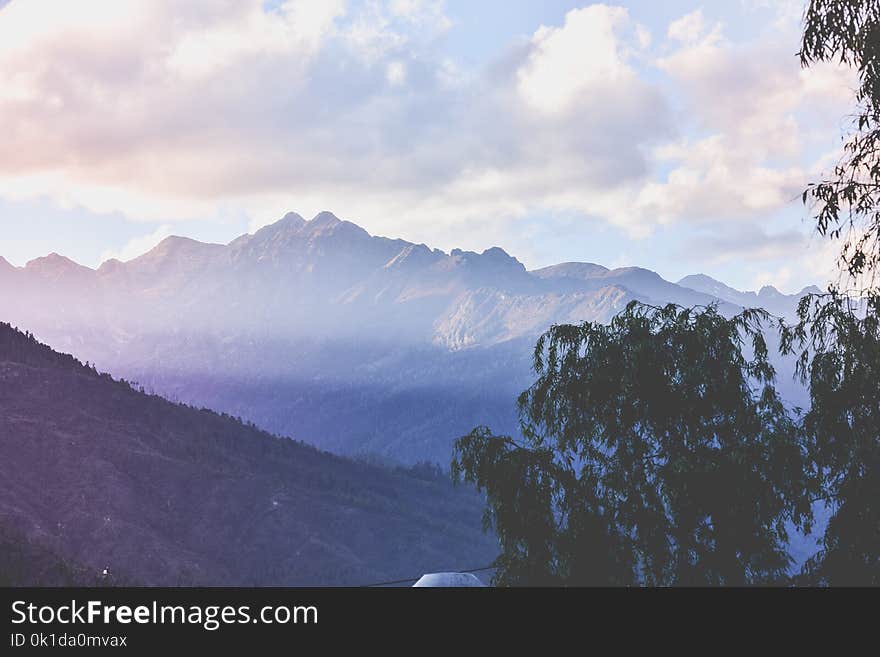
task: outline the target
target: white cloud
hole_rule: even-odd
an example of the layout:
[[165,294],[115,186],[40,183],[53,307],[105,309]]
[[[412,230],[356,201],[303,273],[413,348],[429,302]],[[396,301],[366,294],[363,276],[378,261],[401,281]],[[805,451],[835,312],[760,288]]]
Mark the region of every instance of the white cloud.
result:
[[[852,97],[850,89],[851,72],[835,66],[817,66],[803,71],[791,51],[800,38],[796,30],[778,34],[778,40],[733,44],[724,37],[720,23],[709,24],[699,10],[670,23],[668,33],[680,45],[656,62],[658,67],[670,77],[681,94],[695,127],[687,137],[656,150],[654,155],[668,172],[664,178],[647,183],[638,200],[665,222],[687,220],[709,221],[727,217],[750,218],[776,210],[793,201],[818,171],[813,161],[814,135],[839,135],[836,124],[845,112]],[[830,141],[819,147],[830,147]]]
[[447,32],[452,26],[452,22],[445,13],[445,3],[438,0],[391,0],[387,3],[376,0],[366,0],[362,7],[355,14],[349,24],[341,30],[341,36],[358,51],[360,57],[368,61],[375,61],[411,47],[418,48],[430,43]]
[[436,33],[444,32],[452,27],[452,22],[446,13],[444,1],[438,0],[390,0],[389,5],[389,13],[393,16],[427,28]]
[[241,3],[242,12],[231,12],[221,20],[202,29],[184,34],[174,46],[167,60],[170,68],[186,77],[199,77],[213,74],[223,67],[257,56],[284,56],[295,54],[300,65],[304,65],[314,53],[318,51],[324,39],[333,33],[334,21],[344,13],[344,3],[339,0],[326,0],[317,3],[306,0],[286,0],[274,12],[266,12],[259,4]]
[[671,165],[664,179],[646,183],[637,197],[637,204],[642,212],[656,217],[661,224],[682,221],[717,221],[721,219],[747,217],[780,208],[795,199],[808,180],[808,173],[794,164],[785,168],[774,168],[763,164],[759,155],[727,134],[714,134],[705,138],[693,141],[686,140],[668,145],[656,151],[657,160]]
[[75,3],[17,0],[4,8],[0,25],[0,108],[0,196],[8,198],[50,197],[60,202],[157,221],[216,216],[219,207],[236,208],[264,223],[292,208],[306,215],[326,208],[363,223],[376,232],[453,247],[465,231],[472,241],[502,242],[506,230],[528,214],[588,216],[623,229],[632,237],[646,237],[660,225],[757,221],[790,202],[821,163],[816,153],[831,152],[850,96],[851,79],[832,66],[800,70],[796,59],[797,25],[772,26],[748,43],[731,43],[719,21],[698,10],[650,32],[627,9],[602,4],[569,11],[561,25],[541,27],[520,44],[513,44],[486,68],[471,68],[443,49],[441,36],[453,27],[441,2],[422,0],[352,3],[297,0],[269,8],[262,0],[88,0]]
[[627,63],[629,47],[623,37],[624,30],[631,27],[628,12],[625,8],[602,5],[593,5],[587,8],[572,10],[566,14],[564,25],[558,28],[541,26],[532,38],[532,50],[525,64],[517,73],[519,91],[529,104],[540,111],[552,114],[566,112],[597,88],[603,89],[606,85],[630,81],[636,75]]
[[[98,20],[54,20],[52,12],[36,17],[43,5],[17,2],[4,10],[3,26],[11,32],[33,30],[49,36],[0,44],[0,77],[17,74],[14,97],[0,99],[0,117],[7,134],[0,146],[0,194],[17,198],[44,195],[100,211],[120,210],[134,217],[160,221],[213,216],[219,204],[236,205],[267,220],[286,208],[350,208],[350,215],[380,229],[402,218],[425,225],[448,222],[447,216],[490,222],[543,207],[570,208],[619,218],[614,200],[620,189],[646,173],[644,149],[670,129],[661,97],[630,68],[630,51],[645,43],[623,9],[601,5],[571,12],[562,27],[539,29],[526,51],[513,51],[507,72],[463,70],[457,62],[432,50],[431,38],[449,26],[439,2],[368,3],[357,8],[334,3],[288,2],[269,10],[261,0],[214,2],[208,0],[132,2]],[[566,116],[537,113],[529,100],[544,85],[574,112]],[[565,69],[561,92],[553,92],[553,68]],[[587,68],[565,57],[591,57]],[[87,11],[101,13],[107,3],[94,2]],[[393,88],[406,83],[405,96]],[[579,48],[586,36],[593,45]]]
[[718,42],[721,38],[721,31],[722,27],[720,23],[715,23],[710,30],[707,24],[701,8],[670,22],[667,32],[669,38],[687,45],[701,44],[706,45],[711,45]]
[[636,27],[636,40],[640,49],[644,50],[650,47],[652,40],[652,36],[650,30],[643,25],[639,24]]

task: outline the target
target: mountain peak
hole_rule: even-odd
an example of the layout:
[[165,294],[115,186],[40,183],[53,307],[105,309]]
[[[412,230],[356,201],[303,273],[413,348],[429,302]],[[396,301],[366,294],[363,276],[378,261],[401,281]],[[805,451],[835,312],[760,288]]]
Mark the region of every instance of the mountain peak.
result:
[[216,243],[203,242],[186,237],[178,236],[169,236],[148,252],[125,263],[123,268],[110,262],[102,269],[104,274],[125,270],[151,276],[164,274],[197,268],[211,262],[225,247]]
[[734,303],[742,303],[746,297],[755,295],[754,293],[741,291],[731,287],[705,274],[700,273],[686,276],[680,279],[676,284],[680,286],[689,288],[702,293],[709,294]]
[[56,252],[52,252],[47,255],[35,258],[26,263],[25,267],[30,267],[39,266],[47,263],[72,262],[68,257],[62,256]]
[[98,269],[98,272],[103,275],[111,275],[124,269],[124,263],[120,260],[116,258],[111,258],[103,262],[102,262]]
[[151,250],[136,259],[139,260],[148,258],[165,257],[177,254],[191,254],[210,249],[219,245],[203,242],[187,237],[172,235],[164,239]]
[[309,223],[315,226],[336,225],[343,222],[335,215],[331,212],[327,211],[322,211],[312,218],[312,219]]
[[386,263],[382,268],[386,270],[409,268],[415,269],[420,266],[430,265],[438,259],[446,256],[440,252],[432,251],[426,244],[407,244],[404,248]]
[[0,271],[12,271],[16,269],[12,264],[7,261],[4,257],[0,256]]
[[295,233],[300,231],[307,223],[305,219],[299,214],[295,212],[288,212],[282,218],[275,222],[264,227],[259,231],[264,233],[269,232],[274,234],[285,233]]
[[77,263],[70,259],[55,252],[53,252],[45,256],[34,259],[26,263],[25,269],[32,271],[47,273],[63,272],[68,271],[92,271],[91,269]]
[[664,280],[658,273],[652,270],[635,266],[629,266],[612,269],[598,276],[616,277],[637,278],[646,280],[659,281]]
[[777,297],[782,295],[774,286],[770,285],[765,285],[759,290],[758,295],[760,297]]
[[334,240],[338,239],[347,240],[361,240],[371,238],[370,234],[362,227],[352,222],[340,219],[330,211],[322,211],[304,225],[303,231],[312,239],[332,236]]
[[566,262],[530,271],[533,276],[544,279],[561,278],[588,279],[604,275],[609,271],[606,267],[594,263],[584,262]]
[[495,258],[502,259],[508,259],[512,257],[502,248],[497,246],[493,246],[483,251],[481,255],[485,257]]
[[481,285],[497,285],[506,286],[515,281],[519,281],[520,275],[526,274],[526,270],[522,263],[499,247],[492,247],[480,253],[454,248],[450,253],[450,257],[447,267],[457,268],[462,267],[462,271],[471,276],[476,276]]
[[198,241],[184,236],[171,235],[163,239],[157,246],[167,248],[174,248],[187,245],[190,245]]
[[299,233],[307,223],[305,219],[299,214],[295,212],[288,212],[280,219],[272,223],[266,225],[257,230],[253,235],[247,234],[241,236],[230,243],[229,246],[241,247],[250,242],[252,238],[256,238],[258,242],[264,240],[274,240],[281,236],[295,234]]
[[280,220],[278,220],[277,224],[292,224],[301,225],[305,223],[305,219],[299,214],[291,211],[286,213]]
[[712,285],[722,284],[720,281],[702,273],[686,275],[675,283],[682,286],[689,286],[688,283],[693,283],[714,284]]
[[68,258],[53,252],[46,256],[34,259],[25,264],[24,271],[27,275],[32,275],[54,284],[64,284],[83,283],[95,274],[94,270],[79,264]]

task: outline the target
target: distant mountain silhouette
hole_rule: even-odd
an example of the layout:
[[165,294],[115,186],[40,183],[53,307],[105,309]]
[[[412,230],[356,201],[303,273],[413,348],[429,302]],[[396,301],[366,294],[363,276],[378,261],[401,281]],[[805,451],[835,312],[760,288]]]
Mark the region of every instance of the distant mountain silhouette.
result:
[[529,355],[536,336],[556,322],[607,321],[634,299],[656,304],[704,305],[717,302],[725,314],[747,305],[764,305],[774,314],[792,315],[800,295],[739,292],[705,277],[687,277],[677,285],[644,268],[609,269],[598,264],[570,262],[530,271],[498,246],[479,253],[455,249],[448,253],[404,240],[373,236],[355,224],[324,211],[308,221],[296,213],[223,246],[172,236],[144,255],[127,262],[108,261],[95,271],[54,255],[19,268],[0,266],[0,318],[33,330],[41,339],[115,374],[140,381],[176,399],[235,413],[275,432],[296,437],[343,454],[375,454],[411,463],[426,459],[448,464],[452,440],[477,424],[491,420],[498,430],[516,430],[514,399],[531,380]]
[[741,307],[760,307],[780,316],[792,316],[795,309],[794,304],[802,297],[808,294],[821,292],[816,286],[808,286],[796,295],[785,295],[772,286],[763,286],[758,293],[751,291],[743,292],[730,287],[704,274],[688,275],[677,282],[679,286],[689,288]]
[[361,584],[489,563],[496,553],[493,539],[481,533],[482,502],[470,490],[455,487],[430,469],[391,470],[339,458],[292,440],[275,437],[224,415],[174,404],[135,389],[53,350],[5,323],[0,328],[0,585],[135,584],[160,585],[250,585]]

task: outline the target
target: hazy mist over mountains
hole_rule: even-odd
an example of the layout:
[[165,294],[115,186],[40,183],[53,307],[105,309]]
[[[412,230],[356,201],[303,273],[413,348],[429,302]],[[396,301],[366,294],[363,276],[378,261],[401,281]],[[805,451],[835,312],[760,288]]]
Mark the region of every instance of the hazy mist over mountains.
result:
[[529,361],[535,337],[556,322],[607,321],[633,299],[655,304],[703,305],[716,302],[725,313],[759,305],[777,316],[792,316],[801,294],[787,296],[770,287],[743,293],[700,273],[673,283],[648,270],[632,267],[611,270],[598,264],[569,262],[531,271],[498,246],[479,253],[457,250],[448,253],[402,240],[373,236],[355,224],[323,211],[308,222],[296,213],[223,246],[171,236],[144,255],[127,262],[109,260],[93,271],[55,253],[16,268],[0,258],[0,318],[33,332],[48,344],[171,398],[237,414],[273,432],[288,435],[343,454],[368,454],[408,463],[428,459],[447,466],[452,441],[478,423],[489,423],[502,432],[515,430],[514,398],[530,381]]
[[173,404],[158,396],[148,395],[38,343],[31,337],[0,322],[0,474],[4,493],[0,501],[0,585],[97,585],[358,585],[411,576],[431,569],[490,563],[497,552],[495,538],[482,532],[482,500],[471,488],[454,485],[435,468],[389,469],[343,459],[298,442],[270,435],[218,413]]

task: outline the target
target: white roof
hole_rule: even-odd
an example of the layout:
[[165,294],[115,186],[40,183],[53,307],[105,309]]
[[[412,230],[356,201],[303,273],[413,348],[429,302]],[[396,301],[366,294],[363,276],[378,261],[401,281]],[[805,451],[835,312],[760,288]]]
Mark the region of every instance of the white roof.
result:
[[484,587],[485,585],[474,575],[470,573],[447,572],[445,573],[433,573],[423,575],[412,587]]

